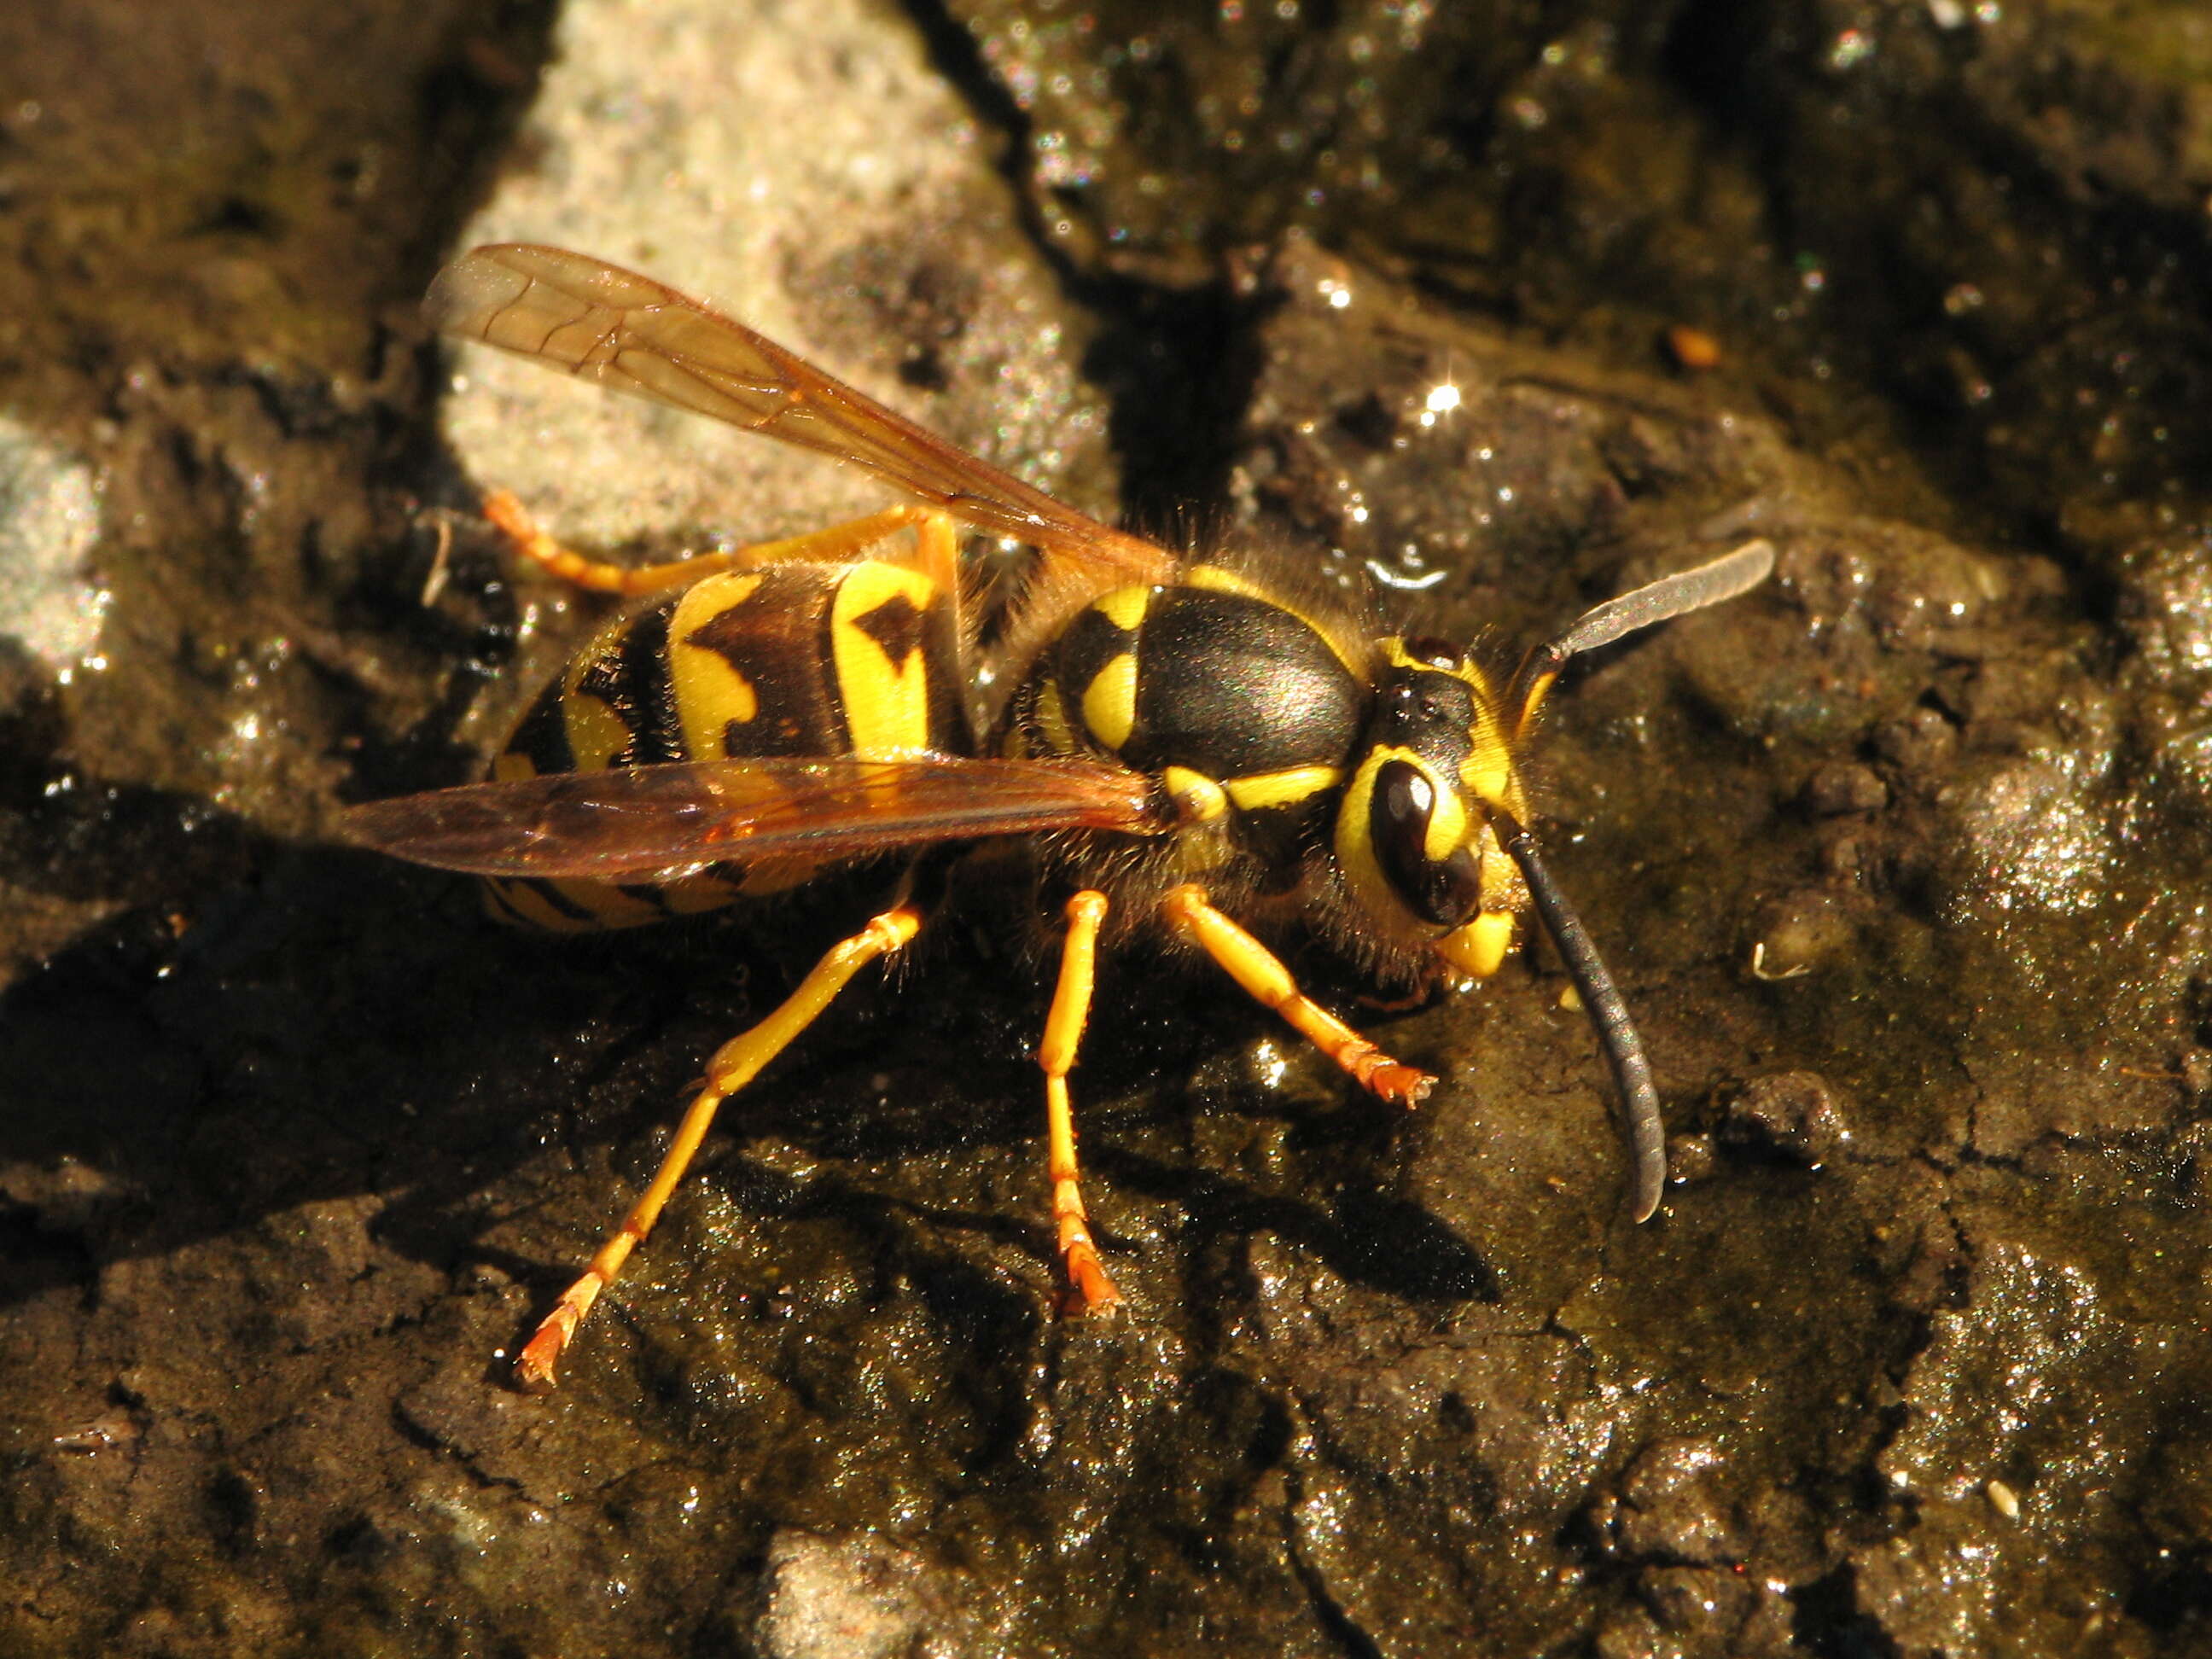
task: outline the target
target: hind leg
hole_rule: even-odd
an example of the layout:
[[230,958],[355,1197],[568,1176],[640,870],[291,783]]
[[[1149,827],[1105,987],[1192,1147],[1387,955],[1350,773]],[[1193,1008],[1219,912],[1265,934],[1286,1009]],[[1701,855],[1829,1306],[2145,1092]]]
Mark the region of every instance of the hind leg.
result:
[[1066,905],[1067,926],[1056,987],[1037,1056],[1046,1083],[1048,1139],[1048,1164],[1059,1252],[1067,1287],[1066,1305],[1071,1312],[1103,1311],[1121,1303],[1121,1296],[1106,1273],[1090,1234],[1079,1188],[1073,1121],[1066,1079],[1074,1064],[1093,991],[1097,939],[1109,905],[1104,894],[1089,890],[1076,894]]
[[916,934],[923,919],[920,908],[903,900],[871,920],[863,929],[831,947],[786,1000],[757,1024],[723,1045],[708,1063],[705,1085],[691,1102],[651,1183],[526,1343],[515,1364],[516,1380],[528,1391],[541,1392],[554,1387],[556,1365],[579,1325],[636,1246],[643,1242],[686,1172],[724,1100],[741,1089],[822,1013],[863,966],[904,947]]
[[911,562],[938,580],[949,581],[957,562],[957,541],[950,519],[942,512],[915,506],[901,506],[796,537],[642,567],[623,566],[573,551],[538,526],[513,493],[500,489],[485,495],[483,514],[520,553],[557,578],[592,592],[633,598],[691,584],[708,575],[735,568],[752,568],[779,562],[840,563],[873,549],[904,528],[915,527],[918,549]]

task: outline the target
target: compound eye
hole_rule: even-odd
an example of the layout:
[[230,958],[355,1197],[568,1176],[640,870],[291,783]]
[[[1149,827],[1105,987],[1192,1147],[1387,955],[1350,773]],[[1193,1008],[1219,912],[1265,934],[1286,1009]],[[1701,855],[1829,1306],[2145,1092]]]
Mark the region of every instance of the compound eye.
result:
[[1461,844],[1443,861],[1431,860],[1426,851],[1427,834],[1436,803],[1436,786],[1426,774],[1410,763],[1393,758],[1378,767],[1372,794],[1370,831],[1379,865],[1408,908],[1428,921],[1447,927],[1462,925],[1479,908],[1480,895],[1480,866],[1469,848]]

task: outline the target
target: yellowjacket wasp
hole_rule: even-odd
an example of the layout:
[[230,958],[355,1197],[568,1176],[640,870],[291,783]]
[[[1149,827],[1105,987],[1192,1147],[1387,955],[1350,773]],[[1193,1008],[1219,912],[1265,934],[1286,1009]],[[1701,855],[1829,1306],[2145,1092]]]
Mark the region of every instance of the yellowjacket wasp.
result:
[[[903,853],[904,873],[888,908],[830,950],[779,1008],[718,1050],[651,1184],[522,1350],[518,1378],[543,1389],[580,1321],[654,1223],[726,1100],[798,1036],[866,964],[905,948],[926,921],[921,871],[935,854],[1009,836],[1028,838],[1040,884],[1066,917],[1056,982],[1037,1053],[1047,1094],[1050,1195],[1070,1306],[1098,1310],[1120,1300],[1086,1227],[1066,1082],[1090,1006],[1097,947],[1147,927],[1196,947],[1378,1097],[1415,1105],[1434,1079],[1389,1055],[1310,999],[1254,933],[1300,921],[1385,983],[1486,976],[1502,963],[1521,910],[1532,904],[1589,1013],[1620,1094],[1638,1220],[1656,1209],[1665,1176],[1661,1112],[1646,1059],[1618,990],[1540,856],[1516,758],[1565,662],[1631,631],[1737,595],[1765,579],[1773,553],[1764,541],[1601,605],[1527,656],[1502,689],[1459,647],[1425,637],[1376,636],[1356,605],[1298,587],[1244,556],[1187,557],[1095,521],[940,440],[745,328],[656,282],[568,251],[520,245],[478,247],[440,274],[425,304],[435,325],[617,389],[730,422],[866,469],[910,503],[794,538],[642,568],[618,568],[559,548],[501,494],[487,512],[525,553],[562,578],[646,602],[603,628],[526,714],[486,781],[355,808],[354,836],[396,856],[486,878],[489,906],[506,920],[564,929],[629,925],[787,890],[829,869]],[[956,526],[1032,546],[1041,557],[1006,633],[1006,696],[985,720],[970,720],[974,636]]]

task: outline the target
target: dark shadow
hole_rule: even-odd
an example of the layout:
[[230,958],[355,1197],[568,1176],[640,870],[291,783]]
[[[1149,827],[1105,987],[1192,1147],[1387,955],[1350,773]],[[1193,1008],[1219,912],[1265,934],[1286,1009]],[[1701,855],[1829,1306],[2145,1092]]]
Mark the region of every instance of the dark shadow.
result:
[[1264,1192],[1248,1182],[1188,1162],[1167,1162],[1093,1139],[1088,1161],[1103,1182],[1173,1204],[1189,1216],[1193,1238],[1214,1246],[1267,1231],[1319,1258],[1339,1278],[1395,1297],[1433,1303],[1498,1302],[1502,1293],[1494,1272],[1475,1250],[1421,1206],[1360,1184],[1363,1179],[1382,1179],[1381,1170],[1346,1176],[1352,1188],[1328,1200]]
[[1796,1613],[1792,1622],[1793,1641],[1820,1659],[1898,1659],[1902,1650],[1877,1619],[1858,1606],[1855,1572],[1845,1565],[1791,1593]]
[[1004,138],[999,170],[1008,183],[1027,238],[1071,300],[1091,313],[1099,327],[1083,363],[1084,373],[1109,399],[1109,440],[1123,465],[1122,517],[1127,526],[1176,547],[1205,546],[1217,526],[1203,516],[1193,521],[1193,503],[1202,515],[1218,512],[1225,502],[1243,422],[1261,368],[1257,331],[1276,300],[1264,291],[1241,294],[1225,275],[1190,289],[1170,288],[1098,267],[1078,269],[1043,221],[1038,195],[1025,171],[1034,131],[1030,117],[983,60],[975,38],[940,0],[907,0],[906,11],[921,33],[933,67],[963,97],[979,120]]

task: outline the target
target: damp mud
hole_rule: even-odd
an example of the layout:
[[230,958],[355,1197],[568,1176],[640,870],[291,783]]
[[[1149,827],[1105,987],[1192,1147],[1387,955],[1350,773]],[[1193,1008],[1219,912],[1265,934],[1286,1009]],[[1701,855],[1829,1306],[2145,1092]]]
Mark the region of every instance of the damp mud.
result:
[[[2212,808],[2212,24],[2195,4],[1766,0],[1753,5],[743,5],[237,9],[221,18],[96,0],[0,28],[0,1650],[32,1655],[384,1654],[1880,1656],[2212,1653],[2208,924]],[[963,445],[1171,542],[1261,539],[1316,583],[1371,588],[1384,624],[1515,653],[1607,596],[1760,536],[1778,555],[1762,589],[1577,663],[1528,757],[1544,844],[1635,1011],[1667,1109],[1672,1178],[1659,1216],[1631,1224],[1603,1065],[1545,945],[1468,994],[1389,1008],[1316,947],[1293,958],[1314,993],[1443,1082],[1411,1115],[1370,1102],[1229,988],[1139,948],[1110,959],[1074,1086],[1093,1224],[1128,1305],[1110,1320],[1057,1317],[1034,1044],[1048,992],[985,874],[901,973],[856,990],[731,1108],[698,1169],[539,1398],[514,1391],[505,1361],[651,1171],[703,1057],[779,998],[870,896],[833,887],[772,914],[567,943],[494,928],[465,884],[339,846],[344,805],[468,779],[599,611],[508,562],[477,513],[484,488],[513,488],[559,532],[638,558],[797,531],[874,499],[834,469],[432,343],[413,307],[442,258],[489,236],[562,241],[701,290]]]

